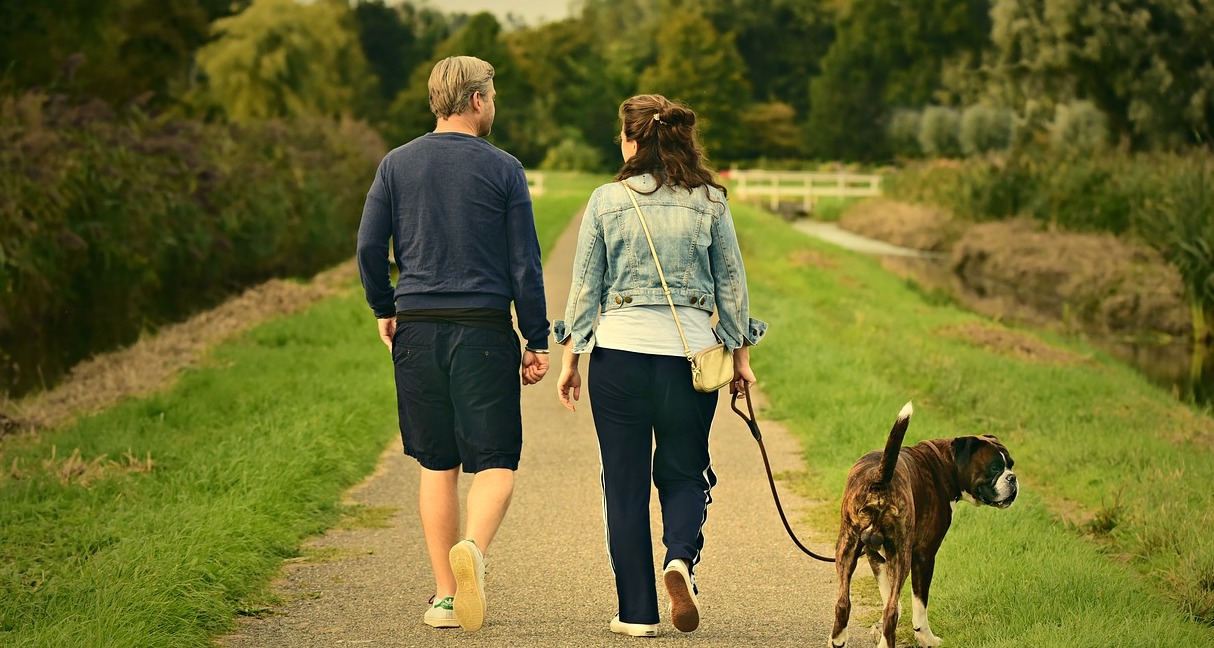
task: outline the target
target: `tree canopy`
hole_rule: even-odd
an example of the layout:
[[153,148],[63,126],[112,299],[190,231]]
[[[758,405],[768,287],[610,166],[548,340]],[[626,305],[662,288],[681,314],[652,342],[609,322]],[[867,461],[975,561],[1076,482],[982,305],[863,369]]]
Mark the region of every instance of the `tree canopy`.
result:
[[993,137],[988,142],[1048,140],[1074,103],[1087,102],[1099,112],[1112,144],[1131,150],[1173,150],[1208,143],[1214,129],[1214,50],[1206,44],[1214,28],[1214,0],[625,0],[584,0],[572,18],[534,26],[511,18],[504,25],[491,14],[452,14],[431,3],[393,0],[51,0],[0,4],[0,92],[40,88],[76,97],[243,122],[279,117],[340,114],[366,120],[395,144],[432,129],[425,85],[433,62],[448,55],[475,54],[495,65],[500,102],[492,140],[528,164],[537,164],[560,146],[559,160],[613,160],[618,103],[632,94],[656,92],[689,104],[701,117],[702,139],[718,164],[785,158],[881,161],[913,153],[921,134],[907,132],[933,106],[976,115],[1011,114],[1015,138]]

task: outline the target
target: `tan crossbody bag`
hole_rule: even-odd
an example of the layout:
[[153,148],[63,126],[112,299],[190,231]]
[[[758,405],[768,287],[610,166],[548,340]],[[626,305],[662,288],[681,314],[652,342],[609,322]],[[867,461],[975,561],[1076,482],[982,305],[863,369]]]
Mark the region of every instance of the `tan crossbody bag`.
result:
[[694,390],[707,393],[714,392],[730,383],[734,376],[733,354],[721,342],[694,353],[690,350],[683,330],[667,283],[665,279],[647,223],[631,188],[626,183],[621,182],[629,196],[639,217],[661,281],[664,293],[672,312],[684,349],[685,354],[690,363]]

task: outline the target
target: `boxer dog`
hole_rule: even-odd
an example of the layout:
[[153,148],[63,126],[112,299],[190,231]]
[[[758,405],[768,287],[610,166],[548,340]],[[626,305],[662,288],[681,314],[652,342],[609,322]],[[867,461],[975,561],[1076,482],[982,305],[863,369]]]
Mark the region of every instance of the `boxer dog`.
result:
[[873,451],[858,459],[848,475],[841,508],[841,526],[836,549],[836,562],[839,584],[834,627],[828,645],[838,648],[847,644],[850,610],[850,581],[862,553],[867,556],[885,605],[882,619],[872,630],[880,637],[877,648],[894,648],[896,626],[900,615],[900,592],[908,574],[912,579],[913,625],[916,641],[924,648],[939,646],[942,640],[931,632],[927,617],[928,596],[937,552],[949,528],[954,504],[961,500],[1003,509],[1011,505],[1018,493],[1017,477],[1012,471],[1014,462],[1006,448],[994,437],[989,435],[927,440],[906,448],[901,447],[913,409],[909,401],[900,411],[883,451]]

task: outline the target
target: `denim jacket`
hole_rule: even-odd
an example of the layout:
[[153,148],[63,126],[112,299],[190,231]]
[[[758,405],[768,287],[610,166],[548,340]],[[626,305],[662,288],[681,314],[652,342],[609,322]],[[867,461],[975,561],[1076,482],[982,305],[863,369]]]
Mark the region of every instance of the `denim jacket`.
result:
[[[742,346],[744,340],[754,346],[766,334],[767,323],[750,318],[745,271],[730,211],[722,191],[706,186],[690,191],[665,185],[651,194],[657,182],[647,174],[627,179],[645,216],[674,303],[718,313],[718,323],[714,331],[730,350]],[[588,353],[594,346],[594,326],[599,313],[638,305],[664,305],[668,304],[642,225],[625,188],[618,182],[603,185],[593,192],[582,217],[565,317],[552,325],[556,340],[563,344],[572,336],[572,353]]]

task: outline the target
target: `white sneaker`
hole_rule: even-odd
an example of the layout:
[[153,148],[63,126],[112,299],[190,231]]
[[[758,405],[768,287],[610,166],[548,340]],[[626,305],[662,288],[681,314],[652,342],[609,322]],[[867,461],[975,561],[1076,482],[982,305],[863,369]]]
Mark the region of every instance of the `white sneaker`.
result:
[[459,625],[466,631],[475,631],[480,629],[484,621],[486,610],[485,586],[484,582],[485,566],[482,553],[472,540],[468,539],[458,543],[451,548],[449,555],[450,564],[456,580],[456,593],[454,598],[453,609]]
[[614,633],[635,637],[656,637],[658,628],[657,624],[639,624],[621,622],[617,614],[610,622],[610,630]]
[[432,606],[425,612],[423,620],[426,625],[436,628],[451,628],[458,627],[459,623],[453,609],[453,597],[445,597],[440,600],[434,601]]
[[670,611],[672,622],[676,629],[683,632],[691,632],[697,629],[700,621],[700,610],[698,602],[685,559],[675,559],[668,564],[663,573],[663,579],[671,602]]

